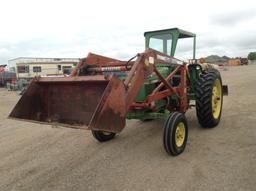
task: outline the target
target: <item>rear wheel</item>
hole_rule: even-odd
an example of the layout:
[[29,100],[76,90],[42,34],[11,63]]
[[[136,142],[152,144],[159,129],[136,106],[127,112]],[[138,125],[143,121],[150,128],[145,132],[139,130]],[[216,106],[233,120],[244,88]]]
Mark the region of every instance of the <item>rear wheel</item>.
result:
[[101,131],[92,130],[92,134],[94,138],[98,140],[100,142],[105,142],[110,140],[114,138],[116,134],[111,132]]
[[222,82],[220,74],[218,71],[213,69],[214,70],[211,70],[207,73],[202,75],[200,80],[199,81],[196,93],[196,106],[197,116],[198,120],[202,127],[207,128],[212,128],[218,125],[219,122],[221,117],[222,107],[223,101]]
[[184,114],[177,112],[175,112],[171,114],[167,120],[164,126],[163,139],[163,144],[166,151],[169,155],[177,156],[183,152],[186,146],[188,134],[188,129],[187,122],[186,118]]

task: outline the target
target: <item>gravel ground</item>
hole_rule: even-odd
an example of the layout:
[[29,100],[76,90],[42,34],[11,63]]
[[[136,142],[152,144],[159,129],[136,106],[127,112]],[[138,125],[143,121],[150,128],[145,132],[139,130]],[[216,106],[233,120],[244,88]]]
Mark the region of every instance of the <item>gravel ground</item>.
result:
[[165,152],[162,145],[162,126],[165,121],[159,120],[143,123],[136,120],[129,120],[126,129],[113,141],[102,144],[93,139],[89,131],[61,128],[53,128],[47,125],[35,124],[7,119],[9,113],[19,98],[18,92],[9,92],[1,87],[0,92],[0,191],[11,190],[58,190],[62,191],[69,190],[130,190],[210,190],[255,190],[256,186],[256,94],[256,65],[252,66],[229,67],[227,71],[222,71],[223,82],[229,85],[229,96],[224,98],[223,116],[220,125],[213,129],[204,129],[200,128],[195,115],[195,109],[191,109],[186,115],[189,123],[189,135],[188,142],[185,152],[177,157],[170,157]]

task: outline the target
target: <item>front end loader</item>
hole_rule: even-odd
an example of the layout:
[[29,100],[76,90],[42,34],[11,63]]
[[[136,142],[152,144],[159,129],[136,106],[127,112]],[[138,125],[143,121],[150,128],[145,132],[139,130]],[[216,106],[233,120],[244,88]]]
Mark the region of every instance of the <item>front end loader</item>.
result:
[[[110,140],[114,138],[116,134],[121,132],[126,124],[126,119],[138,119],[142,121],[162,118],[166,119],[163,132],[163,144],[167,153],[171,155],[178,155],[184,151],[186,145],[188,134],[188,126],[185,114],[190,107],[196,106],[196,111],[199,123],[202,127],[209,128],[217,126],[220,121],[223,101],[223,89],[226,93],[227,88],[223,88],[221,77],[219,72],[211,66],[205,67],[195,62],[195,49],[196,35],[192,33],[176,28],[171,29],[146,32],[145,35],[146,48],[144,52],[139,54],[127,61],[123,61],[103,56],[90,53],[86,58],[80,60],[80,62],[73,70],[69,77],[37,77],[32,80],[26,91],[20,99],[12,111],[9,116],[11,118],[46,124],[57,125],[75,128],[91,130],[93,135],[98,141],[102,142]],[[175,53],[176,47],[180,38],[194,38],[193,56],[194,62],[190,64],[175,58]]]

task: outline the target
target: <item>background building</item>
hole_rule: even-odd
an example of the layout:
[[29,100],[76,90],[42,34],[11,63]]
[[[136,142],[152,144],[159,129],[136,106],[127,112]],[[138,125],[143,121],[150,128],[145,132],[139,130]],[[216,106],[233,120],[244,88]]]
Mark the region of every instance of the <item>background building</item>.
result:
[[9,69],[11,71],[12,71],[16,72],[17,78],[32,78],[36,76],[50,76],[68,74],[72,71],[72,68],[76,66],[79,62],[79,58],[36,58],[24,57],[20,57],[8,61]]

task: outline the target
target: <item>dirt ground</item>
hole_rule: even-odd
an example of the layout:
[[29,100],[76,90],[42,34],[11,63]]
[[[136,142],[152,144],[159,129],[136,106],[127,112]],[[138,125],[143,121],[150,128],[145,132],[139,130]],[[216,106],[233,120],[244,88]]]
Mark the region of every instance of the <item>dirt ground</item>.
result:
[[186,115],[189,123],[189,135],[188,142],[185,152],[177,157],[170,157],[165,153],[162,143],[162,128],[164,121],[160,120],[145,123],[135,120],[128,121],[126,129],[112,141],[102,144],[97,142],[92,136],[90,131],[61,128],[54,128],[50,126],[23,122],[7,119],[9,113],[19,98],[18,92],[9,92],[5,89],[0,89],[0,191],[11,190],[58,190],[62,191],[79,190],[161,190],[203,190],[256,190],[256,184],[256,66],[229,67],[227,71],[221,71],[224,83],[229,85],[229,96],[224,98],[224,103],[222,119],[218,127],[211,129],[204,129],[200,128],[196,118],[195,109],[191,109]]

